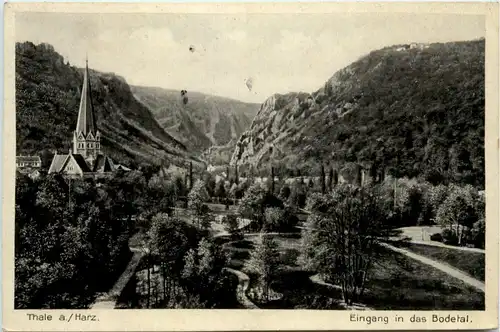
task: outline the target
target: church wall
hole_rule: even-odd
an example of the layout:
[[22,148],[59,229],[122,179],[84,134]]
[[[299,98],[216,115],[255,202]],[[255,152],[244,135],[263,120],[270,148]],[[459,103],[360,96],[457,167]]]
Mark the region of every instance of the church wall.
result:
[[83,175],[83,173],[80,168],[73,160],[74,159],[70,159],[64,168],[63,172],[70,175]]

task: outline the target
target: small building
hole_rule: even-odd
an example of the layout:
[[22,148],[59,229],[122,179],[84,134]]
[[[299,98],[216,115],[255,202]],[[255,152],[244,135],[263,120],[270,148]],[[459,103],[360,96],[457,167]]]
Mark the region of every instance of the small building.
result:
[[39,156],[16,156],[16,167],[19,168],[40,168],[41,166],[41,160]]

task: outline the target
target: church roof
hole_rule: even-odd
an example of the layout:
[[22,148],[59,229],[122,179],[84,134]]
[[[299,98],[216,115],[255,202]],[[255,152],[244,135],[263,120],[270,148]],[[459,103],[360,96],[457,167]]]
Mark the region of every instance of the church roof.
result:
[[73,159],[77,165],[83,173],[87,173],[91,172],[91,171],[86,162],[83,156],[79,154],[56,154],[53,159],[48,172],[51,173],[58,173],[62,171],[66,165],[69,159]]
[[64,155],[55,154],[53,158],[48,172],[51,173],[56,172],[60,172],[65,164],[67,159],[68,159],[69,155]]
[[87,163],[84,158],[81,154],[72,154],[71,156],[73,157],[77,164],[84,173],[91,172],[91,170],[88,166]]
[[98,155],[95,161],[93,171],[96,172],[112,172],[116,169],[114,164],[112,160],[108,156],[102,155]]
[[82,89],[77,123],[76,130],[77,133],[83,132],[85,136],[90,132],[95,133],[97,129],[95,121],[94,112],[91,95],[91,89],[89,75],[88,66],[87,62],[84,73],[84,77]]

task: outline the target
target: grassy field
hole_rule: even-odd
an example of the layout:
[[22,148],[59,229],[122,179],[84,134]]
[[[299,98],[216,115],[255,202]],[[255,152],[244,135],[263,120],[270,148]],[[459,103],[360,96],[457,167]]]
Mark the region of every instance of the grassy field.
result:
[[[400,254],[384,249],[382,258],[374,267],[367,282],[367,288],[361,302],[366,305],[375,309],[398,310],[484,310],[484,294],[479,292],[447,274]],[[268,303],[258,303],[259,307],[270,308],[339,309],[338,303],[341,298],[339,291],[331,288],[315,284],[309,280],[310,273],[302,270],[296,260],[300,252],[300,234],[285,234],[272,237],[278,242],[281,254],[280,261],[281,270],[272,286],[273,290],[284,295],[281,299],[272,301]],[[227,247],[231,256],[230,267],[241,270],[258,236],[248,236],[244,240],[228,243]],[[251,288],[255,281],[255,277],[251,277]]]
[[413,309],[424,310],[440,309],[445,310],[484,310],[484,294],[467,285],[461,281],[451,277],[445,273],[388,249],[383,249],[383,258],[375,266],[367,283],[367,291],[362,302],[367,305],[376,309],[397,310]]
[[450,248],[431,246],[420,244],[410,244],[409,246],[405,246],[405,249],[421,255],[447,264],[460,270],[481,281],[485,281],[485,255],[482,253],[459,250]]

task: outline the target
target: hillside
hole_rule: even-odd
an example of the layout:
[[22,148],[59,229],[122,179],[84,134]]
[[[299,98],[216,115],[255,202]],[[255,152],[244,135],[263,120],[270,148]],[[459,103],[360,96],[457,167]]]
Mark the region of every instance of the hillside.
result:
[[[187,146],[189,150],[199,154],[213,146],[224,146],[232,152],[235,143],[242,133],[249,128],[252,120],[258,110],[259,104],[246,103],[226,98],[207,95],[196,92],[187,91],[188,101],[184,103],[181,91],[162,89],[163,88],[131,86],[132,91],[137,100],[149,108],[158,122],[168,133]],[[226,153],[228,163],[231,153]]]
[[[56,148],[60,153],[68,151],[71,145],[72,133],[75,128],[80,98],[80,91],[83,80],[83,70],[64,62],[63,57],[56,52],[51,45],[45,44],[35,45],[29,42],[16,44],[16,121],[17,138],[16,142],[17,154],[41,154],[45,162],[50,159],[50,155]],[[102,73],[91,70],[90,75],[94,108],[96,113],[98,127],[102,134],[102,145],[105,152],[118,162],[133,166],[143,162],[158,164],[165,160],[174,163],[181,163],[190,158],[185,146],[162,129],[149,110],[135,99],[124,79],[110,73]]]
[[484,187],[484,39],[466,42],[439,43],[426,45],[397,45],[372,52],[339,71],[317,91],[312,93],[294,93],[272,96],[262,105],[249,130],[241,136],[231,160],[231,164],[248,165],[262,169],[267,167],[271,160],[277,169],[301,169],[303,173],[318,172],[319,164],[330,164],[340,169],[355,162],[372,171],[384,172],[397,176],[421,176],[435,182],[448,181],[469,183]]

